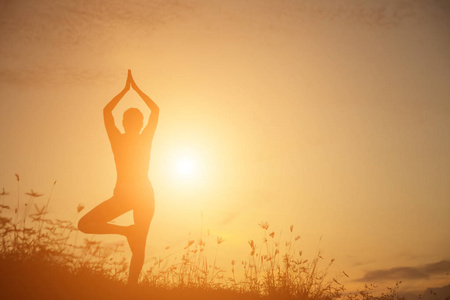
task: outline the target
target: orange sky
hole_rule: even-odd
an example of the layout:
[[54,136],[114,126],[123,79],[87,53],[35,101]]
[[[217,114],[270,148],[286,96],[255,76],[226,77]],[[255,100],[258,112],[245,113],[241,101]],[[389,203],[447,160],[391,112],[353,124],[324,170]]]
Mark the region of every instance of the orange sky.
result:
[[[450,261],[450,187],[450,134],[450,7],[445,1],[347,1],[340,4],[323,1],[193,1],[180,3],[168,1],[107,1],[108,5],[84,1],[65,1],[0,1],[0,151],[1,155],[0,186],[13,193],[16,187],[14,173],[21,174],[23,192],[30,188],[47,194],[54,180],[58,180],[51,209],[56,216],[71,218],[80,201],[89,209],[111,196],[115,181],[113,158],[102,120],[102,108],[124,86],[127,69],[132,69],[137,83],[161,107],[160,120],[154,141],[149,175],[155,189],[156,209],[149,236],[149,256],[161,252],[165,246],[183,247],[189,233],[198,234],[201,225],[226,239],[222,250],[225,261],[248,255],[247,239],[259,237],[258,222],[268,221],[277,233],[293,224],[302,238],[302,248],[312,253],[319,241],[326,257],[336,259],[335,273],[344,270],[355,280],[375,274],[369,272],[403,266],[414,269],[443,260]],[[445,271],[403,281],[419,290],[450,283]],[[196,167],[196,176],[190,179],[177,176],[173,166],[183,156],[191,157]],[[116,123],[121,125],[121,115],[128,106],[138,106],[148,116],[148,111],[136,94],[130,93],[115,111]]]

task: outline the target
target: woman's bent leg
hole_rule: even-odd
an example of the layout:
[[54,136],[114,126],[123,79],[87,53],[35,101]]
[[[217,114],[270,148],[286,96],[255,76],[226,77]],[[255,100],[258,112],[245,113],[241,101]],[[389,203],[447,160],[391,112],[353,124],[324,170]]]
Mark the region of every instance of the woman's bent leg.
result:
[[129,206],[113,197],[103,202],[97,206],[85,215],[79,220],[78,225],[79,230],[84,233],[99,234],[118,234],[125,235],[127,226],[121,226],[107,223],[108,222],[125,213],[131,209]]

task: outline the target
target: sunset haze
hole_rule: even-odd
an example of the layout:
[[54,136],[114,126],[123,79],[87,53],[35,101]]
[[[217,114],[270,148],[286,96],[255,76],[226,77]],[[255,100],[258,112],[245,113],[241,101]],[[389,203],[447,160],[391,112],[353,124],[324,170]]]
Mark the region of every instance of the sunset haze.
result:
[[[149,176],[155,192],[155,210],[147,243],[147,258],[160,255],[167,246],[182,250],[188,238],[208,234],[224,238],[218,255],[222,267],[228,270],[231,260],[245,258],[249,252],[248,240],[261,236],[260,222],[267,221],[276,235],[288,236],[290,224],[300,236],[300,248],[310,257],[320,248],[326,260],[335,259],[330,275],[346,272],[351,277],[341,279],[349,289],[357,288],[367,281],[386,286],[402,279],[405,290],[423,292],[426,288],[450,285],[450,4],[445,1],[194,1],[0,1],[0,187],[11,193],[4,201],[14,207],[17,193],[15,173],[20,174],[22,194],[31,188],[46,195],[57,179],[49,212],[54,217],[71,219],[80,202],[89,210],[112,195],[116,178],[114,159],[103,122],[102,109],[124,86],[128,69],[132,70],[136,82],[160,107],[160,116],[152,147]],[[113,112],[116,125],[122,132],[122,114],[128,107],[137,107],[143,112],[145,125],[151,112],[135,92],[130,91]],[[412,273],[390,270],[407,266]],[[129,222],[128,215],[118,222]]]

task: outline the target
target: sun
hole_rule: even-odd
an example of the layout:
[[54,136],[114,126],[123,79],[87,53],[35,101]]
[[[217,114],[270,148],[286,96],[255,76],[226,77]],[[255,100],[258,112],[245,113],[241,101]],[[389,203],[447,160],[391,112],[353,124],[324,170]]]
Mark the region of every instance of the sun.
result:
[[212,162],[210,150],[197,145],[182,145],[178,144],[171,147],[170,151],[165,153],[165,160],[161,165],[161,170],[160,174],[166,174],[160,178],[166,178],[162,181],[169,186],[172,192],[179,191],[183,191],[184,195],[187,193],[193,193],[202,191],[205,192],[211,187],[211,182],[215,177],[215,173],[213,169],[211,169],[214,165]]
[[194,161],[191,157],[181,157],[176,161],[175,166],[175,171],[178,176],[183,177],[191,177],[195,175],[196,167],[197,167],[195,162]]
[[198,158],[193,155],[188,153],[184,153],[176,156],[173,161],[173,173],[176,178],[181,181],[191,181],[191,182],[199,178],[200,172],[200,164]]

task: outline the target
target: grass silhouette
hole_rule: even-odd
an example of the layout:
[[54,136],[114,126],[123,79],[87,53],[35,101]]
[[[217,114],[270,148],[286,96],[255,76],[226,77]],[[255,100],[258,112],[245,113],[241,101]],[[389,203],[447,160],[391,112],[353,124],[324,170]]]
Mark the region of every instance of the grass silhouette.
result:
[[[377,298],[372,295],[374,285],[366,285],[363,290],[348,294],[338,278],[327,278],[328,267],[335,261],[330,261],[325,267],[321,267],[323,258],[320,252],[312,259],[306,259],[298,248],[299,236],[294,234],[294,226],[289,227],[289,236],[285,239],[269,230],[269,223],[263,222],[259,224],[263,233],[261,241],[248,240],[249,252],[247,258],[239,261],[231,259],[231,271],[227,272],[216,265],[219,247],[225,241],[220,237],[216,237],[214,245],[208,245],[208,239],[189,240],[181,251],[181,257],[174,258],[170,255],[158,258],[144,271],[139,285],[132,287],[126,285],[128,266],[123,249],[124,243],[106,247],[92,237],[82,241],[78,240],[78,229],[73,226],[84,206],[80,204],[75,210],[75,214],[71,221],[48,218],[48,208],[56,181],[55,180],[45,204],[33,204],[34,200],[44,195],[32,190],[26,193],[28,201],[20,206],[20,194],[17,195],[17,206],[14,210],[4,199],[10,195],[4,189],[0,196],[1,203],[0,210],[0,288],[2,299],[282,299],[327,300],[343,298],[350,300],[365,300]],[[397,283],[396,288],[389,288],[388,293],[380,295],[379,300],[400,300]],[[207,249],[216,249],[213,261],[208,261]],[[16,174],[19,192],[20,177]],[[236,275],[238,267],[242,271],[240,276]],[[347,276],[344,271],[342,276]]]

